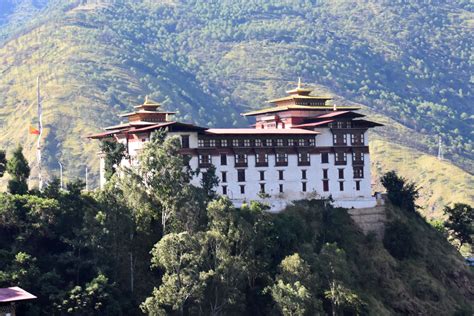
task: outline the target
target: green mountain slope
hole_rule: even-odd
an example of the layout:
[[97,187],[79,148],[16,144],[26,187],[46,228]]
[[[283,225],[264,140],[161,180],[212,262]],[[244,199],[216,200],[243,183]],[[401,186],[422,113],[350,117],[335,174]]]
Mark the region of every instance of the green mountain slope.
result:
[[[384,128],[378,135],[402,145],[399,150],[408,151],[414,148],[425,153],[435,153],[438,135],[442,135],[446,158],[471,173],[474,169],[472,140],[473,104],[470,55],[473,8],[469,1],[437,1],[422,4],[417,1],[325,1],[314,3],[310,1],[220,1],[213,3],[194,1],[64,1],[56,0],[30,1],[10,0],[1,3],[0,12],[0,144],[8,149],[21,142],[33,160],[34,138],[27,134],[28,125],[35,122],[35,80],[41,76],[46,129],[44,156],[51,175],[58,167],[57,159],[63,161],[67,177],[83,176],[86,166],[97,171],[97,145],[86,140],[84,136],[118,120],[116,114],[128,109],[148,95],[171,109],[177,109],[179,118],[210,126],[243,126],[250,123],[238,115],[244,110],[261,107],[267,99],[282,95],[299,75],[319,92],[328,92],[336,96],[336,102],[357,102],[363,104],[381,120],[393,123],[397,128]],[[465,171],[459,170],[460,178],[467,177]]]

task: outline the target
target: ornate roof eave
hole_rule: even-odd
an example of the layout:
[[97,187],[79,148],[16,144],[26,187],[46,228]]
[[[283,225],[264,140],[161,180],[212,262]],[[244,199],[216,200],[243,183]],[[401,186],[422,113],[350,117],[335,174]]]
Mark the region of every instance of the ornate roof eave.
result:
[[268,99],[267,103],[274,103],[282,101],[293,100],[301,99],[308,100],[314,99],[315,100],[330,100],[333,98],[330,96],[319,96],[301,95],[290,95],[285,97],[269,100]]
[[[241,113],[242,116],[251,116],[263,114],[267,113],[271,113],[292,110],[303,110],[316,111],[321,110],[332,111],[334,107],[332,106],[315,106],[293,105],[289,105],[287,106],[281,106],[271,107],[259,110],[251,111],[252,112]],[[362,107],[354,106],[337,106],[337,110],[360,110]]]

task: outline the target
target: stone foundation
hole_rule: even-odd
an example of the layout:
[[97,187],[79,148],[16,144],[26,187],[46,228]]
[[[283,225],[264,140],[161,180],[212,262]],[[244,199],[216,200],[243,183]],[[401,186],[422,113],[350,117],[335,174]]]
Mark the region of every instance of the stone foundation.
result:
[[386,219],[385,206],[378,206],[376,207],[369,208],[349,209],[348,212],[354,221],[360,228],[364,234],[368,234],[370,232],[374,232],[379,239],[383,238],[385,226]]

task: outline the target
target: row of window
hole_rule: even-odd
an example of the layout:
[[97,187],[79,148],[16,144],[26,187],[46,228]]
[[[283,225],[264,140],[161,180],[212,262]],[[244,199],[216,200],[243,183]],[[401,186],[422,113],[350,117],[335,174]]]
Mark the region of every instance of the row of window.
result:
[[342,122],[344,121],[340,121],[338,122],[333,122],[328,124],[328,127],[331,128],[351,128],[352,126],[351,122],[350,121]]
[[[336,145],[347,145],[347,134],[343,133],[334,133],[333,136],[333,144]],[[362,132],[358,133],[352,133],[351,136],[351,144],[354,145],[364,145],[364,134],[365,133]]]
[[[322,180],[323,186],[323,191],[328,193],[329,189],[329,180]],[[266,184],[264,183],[260,183],[260,193],[266,193]],[[302,192],[307,192],[307,182],[301,182],[301,188]],[[222,194],[227,196],[228,192],[228,186],[226,185],[222,185]],[[356,182],[355,180],[355,187],[356,191],[360,191],[361,186],[360,184],[361,180],[357,180]],[[340,191],[344,191],[344,181],[338,181],[339,185],[339,189]],[[279,185],[278,183],[279,189],[279,193],[284,193],[284,184],[280,183]],[[245,194],[245,185],[239,185],[240,191],[241,194]]]
[[230,140],[226,139],[198,139],[198,147],[228,147],[232,144],[232,147],[282,147],[286,146],[291,147],[297,146],[298,147],[302,147],[315,146],[315,138],[309,139],[234,139]]
[[[256,153],[255,156],[256,166],[259,167],[268,166],[268,158],[269,154],[263,153]],[[288,154],[284,153],[275,153],[275,162],[276,166],[284,166],[288,165]],[[236,166],[244,167],[248,165],[248,154],[236,154],[234,157]],[[298,153],[298,166],[310,166],[310,153]],[[347,162],[347,153],[343,152],[336,152],[335,157],[335,165],[345,165]],[[206,155],[199,155],[198,159],[200,166],[203,166],[212,164],[212,156],[208,154]],[[363,165],[364,155],[362,152],[354,152],[352,156],[352,160],[355,165]],[[329,162],[329,153],[321,153],[321,163],[325,164]],[[227,154],[220,154],[220,164],[224,166],[228,164],[227,158]]]
[[[359,179],[364,177],[363,167],[353,167],[353,178]],[[237,169],[237,182],[246,182],[246,169]],[[221,183],[228,183],[227,175],[227,171],[221,171]],[[322,179],[327,180],[329,179],[328,175],[329,169],[322,169]],[[266,181],[265,175],[266,171],[262,170],[259,173],[259,181]],[[344,169],[338,169],[338,178],[343,181],[344,178]],[[301,172],[301,180],[307,180],[307,170],[302,169]],[[278,180],[284,180],[284,170],[278,170]]]

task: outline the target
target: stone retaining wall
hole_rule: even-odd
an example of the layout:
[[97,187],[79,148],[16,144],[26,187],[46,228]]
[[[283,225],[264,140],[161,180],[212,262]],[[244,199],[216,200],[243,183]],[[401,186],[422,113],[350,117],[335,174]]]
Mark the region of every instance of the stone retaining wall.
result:
[[360,227],[364,234],[368,234],[370,232],[374,232],[379,239],[382,239],[384,232],[386,219],[386,215],[384,206],[378,206],[372,208],[350,209],[348,211],[355,223]]

